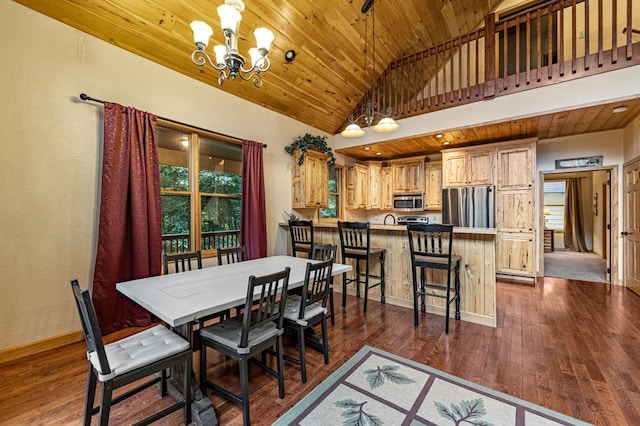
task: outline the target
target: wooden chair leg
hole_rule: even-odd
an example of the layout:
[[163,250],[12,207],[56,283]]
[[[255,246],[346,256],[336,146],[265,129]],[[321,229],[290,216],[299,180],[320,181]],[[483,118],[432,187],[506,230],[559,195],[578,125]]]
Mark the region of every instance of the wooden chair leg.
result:
[[249,394],[248,363],[247,359],[244,358],[239,361],[240,378],[241,396],[241,401],[243,416],[243,424],[246,426],[250,426],[249,399]]
[[330,311],[331,321],[332,326],[336,325],[335,324],[335,317],[334,300],[333,287],[330,287],[329,292]]
[[322,318],[321,326],[323,342],[323,347],[324,363],[326,366],[329,362],[329,353],[327,330],[326,317]]
[[386,286],[385,279],[385,252],[381,252],[380,263],[380,273],[381,299],[381,303],[385,305],[385,284]]
[[283,347],[282,336],[279,336],[276,345],[277,359],[278,371],[278,375],[279,397],[282,399],[285,395],[285,385],[284,370]]
[[346,305],[346,294],[347,280],[347,276],[346,272],[344,273],[343,274],[343,283],[342,302],[342,307],[344,308]]
[[109,418],[111,402],[112,398],[113,387],[113,383],[110,379],[103,383],[102,390],[102,397],[99,416],[100,416],[99,422],[100,426],[108,426],[109,422]]
[[93,410],[94,405],[95,393],[97,382],[97,377],[93,370],[93,369],[90,363],[89,368],[86,392],[84,423],[85,426],[90,426]]
[[190,353],[185,359],[185,365],[184,376],[183,389],[184,393],[183,396],[185,404],[184,409],[184,421],[185,425],[189,425],[192,419],[191,410],[191,406],[192,402],[191,397],[191,383],[193,371],[192,364],[192,358]]
[[306,383],[307,378],[306,377],[306,365],[305,342],[305,338],[304,336],[305,328],[301,327],[298,327],[298,335],[299,357],[299,361],[301,373],[301,379],[302,383]]

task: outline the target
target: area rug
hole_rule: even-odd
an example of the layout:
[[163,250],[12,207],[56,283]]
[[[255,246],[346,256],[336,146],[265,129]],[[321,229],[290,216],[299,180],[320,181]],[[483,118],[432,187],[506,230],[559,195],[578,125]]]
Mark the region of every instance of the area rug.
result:
[[432,368],[372,347],[366,346],[361,350],[273,424],[277,426],[292,425],[395,425],[483,425],[584,425],[588,424],[567,416],[490,389],[472,383]]
[[593,282],[607,282],[606,271],[606,260],[593,253],[581,253],[566,251],[554,251],[553,253],[544,253],[544,273],[545,277],[551,277]]

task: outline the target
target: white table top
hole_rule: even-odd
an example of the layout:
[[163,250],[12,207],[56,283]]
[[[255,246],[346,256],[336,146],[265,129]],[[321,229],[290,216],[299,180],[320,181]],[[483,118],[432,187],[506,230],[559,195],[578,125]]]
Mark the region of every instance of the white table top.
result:
[[[235,307],[245,302],[249,275],[259,276],[282,271],[287,265],[291,268],[288,288],[300,287],[303,283],[308,259],[288,256],[272,256],[233,264],[216,266],[196,270],[158,276],[117,283],[117,290],[173,327],[179,326],[209,315]],[[335,263],[331,275],[337,275],[351,270],[352,266]]]

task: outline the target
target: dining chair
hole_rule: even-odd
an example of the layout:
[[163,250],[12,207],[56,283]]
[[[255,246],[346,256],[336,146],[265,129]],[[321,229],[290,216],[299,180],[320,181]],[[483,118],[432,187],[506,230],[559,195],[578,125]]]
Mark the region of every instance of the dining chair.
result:
[[223,247],[217,248],[217,255],[218,265],[226,264],[235,263],[247,260],[246,246],[242,246],[228,247]]
[[[84,415],[84,425],[90,425],[92,416],[99,412],[99,425],[108,425],[111,406],[120,402],[160,381],[162,398],[167,396],[167,369],[174,366],[182,365],[186,373],[192,371],[192,352],[189,342],[163,326],[158,325],[112,343],[104,344],[89,291],[80,289],[78,281],[74,279],[71,284],[81,322],[86,345],[89,367]],[[182,385],[183,399],[167,408],[141,421],[139,425],[149,424],[179,409],[184,409],[184,425],[191,424],[191,374],[185,374]],[[113,390],[153,375],[152,379],[113,399]],[[102,385],[102,396],[99,407],[94,407],[95,392],[98,380]]]
[[[445,319],[445,333],[449,334],[449,326],[450,304],[455,302],[455,319],[460,321],[460,284],[459,273],[461,257],[452,253],[454,235],[453,230],[453,225],[433,224],[409,224],[407,227],[412,269],[414,312],[414,326],[418,327],[418,300],[420,296],[420,312],[426,312],[425,296],[445,299],[446,308]],[[455,277],[453,285],[454,296],[451,296],[452,284],[452,271]],[[443,276],[435,274],[429,269],[442,271]]]
[[[243,315],[234,317],[203,328],[200,333],[201,339],[200,364],[200,384],[203,394],[207,388],[242,406],[244,425],[250,425],[248,364],[249,360],[259,364],[262,369],[278,379],[279,398],[284,398],[284,368],[282,340],[285,304],[290,272],[290,268],[286,267],[283,271],[258,277],[251,275],[249,279]],[[207,348],[211,348],[239,362],[240,394],[236,394],[207,379]],[[252,358],[256,355],[271,349],[275,345],[277,370]]]
[[[173,266],[173,272],[183,272],[189,270],[198,269],[202,269],[202,260],[201,251],[199,250],[194,252],[187,252],[171,254],[167,254],[163,252],[163,256],[164,274],[169,274],[169,266]],[[192,263],[195,262],[195,268]]]
[[[315,244],[312,256],[312,259],[317,260],[323,261],[331,259],[335,262],[337,251],[337,246],[330,244]],[[328,298],[329,297],[330,312],[327,316],[328,320],[330,317],[332,326],[335,325],[334,308],[334,284],[332,278],[329,284]]]
[[298,257],[298,254],[306,254],[306,258],[311,258],[314,244],[314,232],[313,223],[311,220],[307,221],[303,220],[289,220],[288,224],[291,238],[292,256]]
[[[347,263],[349,259],[353,259],[355,264],[354,273],[353,277],[348,277],[346,272],[343,275],[343,291],[342,306],[346,307],[346,286],[351,283],[355,283],[356,287],[356,296],[360,298],[360,284],[364,283],[364,312],[366,314],[369,288],[380,286],[381,292],[381,303],[385,304],[385,262],[386,248],[380,248],[372,247],[370,243],[370,222],[346,222],[338,221],[338,226],[341,249],[342,262]],[[371,270],[371,260],[378,260],[379,264],[379,274],[373,274]],[[364,262],[364,271],[361,263]]]
[[305,330],[321,323],[322,341],[322,347],[325,365],[329,363],[329,353],[326,320],[326,305],[333,264],[333,258],[319,263],[307,263],[304,282],[301,295],[294,294],[287,297],[284,313],[284,328],[297,332],[299,357],[295,358],[289,355],[284,355],[285,360],[300,366],[302,384],[306,382]]

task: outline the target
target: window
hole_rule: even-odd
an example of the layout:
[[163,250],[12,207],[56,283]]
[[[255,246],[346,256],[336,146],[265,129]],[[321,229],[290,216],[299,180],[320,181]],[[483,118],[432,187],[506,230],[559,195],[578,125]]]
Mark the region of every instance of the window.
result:
[[566,181],[562,180],[563,181],[545,181],[544,184],[544,212],[543,210],[545,228],[563,231],[564,227],[565,192]]
[[214,134],[187,128],[157,127],[161,187],[163,250],[167,253],[174,253],[198,250],[213,250],[219,247],[239,246],[239,233],[242,178],[242,145],[226,141]]
[[320,208],[320,221],[334,221],[340,219],[341,206],[340,199],[340,189],[342,172],[342,168],[336,166],[332,171],[330,168],[328,175],[329,180],[328,185],[328,208]]

